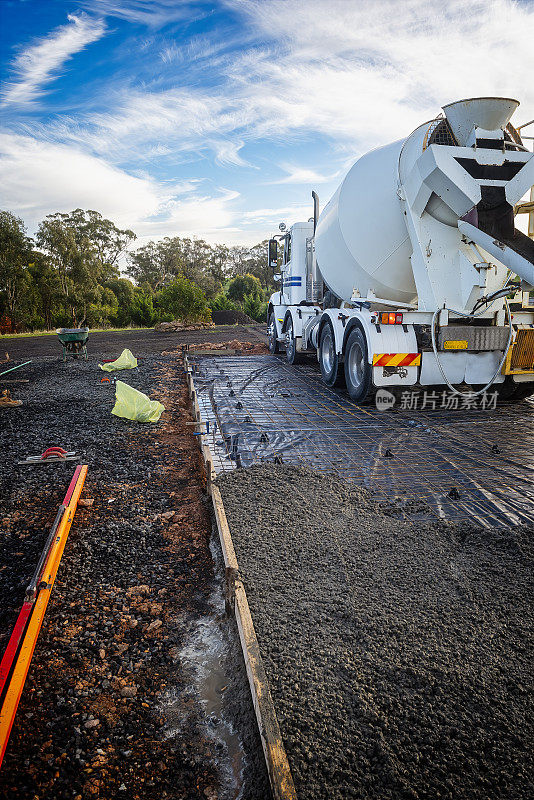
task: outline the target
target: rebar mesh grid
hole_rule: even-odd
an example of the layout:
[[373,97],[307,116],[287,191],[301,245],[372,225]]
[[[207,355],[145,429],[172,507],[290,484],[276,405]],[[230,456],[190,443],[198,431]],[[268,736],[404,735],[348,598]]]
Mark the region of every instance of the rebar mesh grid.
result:
[[208,441],[212,454],[216,473],[263,462],[287,463],[339,474],[341,478],[353,480],[382,499],[406,501],[413,512],[415,501],[422,501],[421,519],[433,515],[459,521],[467,519],[485,524],[514,524],[532,521],[534,509],[534,419],[532,402],[497,407],[492,410],[401,410],[379,411],[373,406],[356,406],[344,392],[324,386],[315,364],[291,366],[274,356],[197,358],[192,361],[193,377],[203,420],[209,423]]

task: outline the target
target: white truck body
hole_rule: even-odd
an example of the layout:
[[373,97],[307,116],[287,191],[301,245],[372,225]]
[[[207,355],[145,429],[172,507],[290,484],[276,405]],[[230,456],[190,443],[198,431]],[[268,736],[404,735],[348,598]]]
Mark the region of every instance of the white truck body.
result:
[[[316,352],[325,381],[332,386],[343,367],[349,392],[355,400],[362,400],[378,387],[448,385],[455,392],[462,383],[480,392],[489,384],[534,383],[534,306],[528,306],[528,293],[534,283],[534,241],[514,230],[513,208],[534,183],[534,158],[509,122],[518,101],[500,98],[478,98],[444,106],[445,115],[419,126],[407,139],[370,151],[354,164],[318,218],[296,224],[283,234],[284,258],[280,273],[281,288],[270,297],[269,312],[271,350],[284,345],[291,363],[303,352]],[[513,321],[505,296],[511,273],[520,276],[522,287],[516,291]],[[348,353],[347,348],[353,327],[359,327],[364,341],[353,332]],[[357,391],[360,372],[364,378],[362,391]]]

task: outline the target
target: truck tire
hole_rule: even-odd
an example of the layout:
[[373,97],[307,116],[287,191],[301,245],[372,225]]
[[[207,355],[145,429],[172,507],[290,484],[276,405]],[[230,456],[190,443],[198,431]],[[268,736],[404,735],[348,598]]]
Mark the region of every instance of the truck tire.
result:
[[523,383],[523,384],[514,382],[508,375],[503,382],[495,386],[498,392],[499,400],[512,403],[521,401],[531,396],[534,392],[534,383]]
[[279,352],[279,344],[277,340],[276,325],[274,311],[269,315],[268,324],[268,341],[269,351],[271,354],[275,354]]
[[338,378],[339,358],[336,350],[334,332],[332,325],[328,320],[321,331],[319,346],[319,362],[322,378],[325,384],[330,388],[334,387]]
[[290,315],[285,323],[286,345],[286,357],[289,364],[298,364],[301,360],[300,354],[297,350],[296,341],[294,334],[293,321]]
[[368,361],[368,352],[366,338],[361,328],[356,327],[350,332],[345,346],[344,357],[344,366],[345,380],[348,393],[351,399],[357,403],[363,403],[367,401],[372,391],[372,368]]

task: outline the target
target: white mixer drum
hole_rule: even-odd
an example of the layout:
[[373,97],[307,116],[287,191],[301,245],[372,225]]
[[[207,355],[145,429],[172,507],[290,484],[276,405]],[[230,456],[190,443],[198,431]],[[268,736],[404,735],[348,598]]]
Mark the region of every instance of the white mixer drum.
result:
[[414,301],[416,292],[410,259],[412,248],[397,192],[399,156],[404,140],[370,151],[355,163],[319,217],[315,240],[317,263],[326,284],[338,297],[348,301],[355,289],[363,299],[370,290],[378,297],[401,303]]

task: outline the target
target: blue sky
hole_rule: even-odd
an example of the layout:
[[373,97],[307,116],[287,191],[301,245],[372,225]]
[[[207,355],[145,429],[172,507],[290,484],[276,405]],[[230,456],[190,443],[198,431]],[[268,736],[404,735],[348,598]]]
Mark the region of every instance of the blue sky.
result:
[[322,205],[330,198],[344,172],[363,151],[408,134],[417,125],[436,116],[442,104],[466,97],[489,94],[517,97],[522,103],[513,120],[517,125],[534,117],[534,2],[502,0],[328,0],[0,0],[2,82],[0,93],[2,128],[0,135],[1,205],[23,217],[32,233],[46,213],[91,207],[138,234],[140,242],[168,235],[187,235],[230,244],[252,244],[269,236],[283,219],[288,224],[311,215],[311,189],[318,190]]

